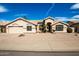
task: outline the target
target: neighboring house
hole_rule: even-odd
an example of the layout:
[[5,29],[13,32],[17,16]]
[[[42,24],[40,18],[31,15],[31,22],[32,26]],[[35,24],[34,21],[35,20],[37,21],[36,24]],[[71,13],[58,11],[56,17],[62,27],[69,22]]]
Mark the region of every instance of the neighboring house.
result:
[[7,22],[0,22],[0,33],[3,32],[5,32],[5,25],[9,23]]
[[69,26],[74,28],[74,32],[78,32],[79,34],[79,23],[75,23]]
[[72,28],[74,28],[74,32],[79,32],[79,20],[75,20],[71,21],[68,21],[69,26]]
[[4,31],[2,32],[9,33],[31,33],[42,32],[41,28],[40,27],[40,26],[45,25],[46,25],[46,31],[49,32],[52,30],[55,30],[57,32],[66,32],[69,25],[66,23],[59,21],[57,21],[51,17],[48,17],[43,20],[39,21],[36,20],[36,21],[27,20],[23,18],[18,18],[15,20],[4,25],[0,25],[0,27],[3,31],[4,28]]

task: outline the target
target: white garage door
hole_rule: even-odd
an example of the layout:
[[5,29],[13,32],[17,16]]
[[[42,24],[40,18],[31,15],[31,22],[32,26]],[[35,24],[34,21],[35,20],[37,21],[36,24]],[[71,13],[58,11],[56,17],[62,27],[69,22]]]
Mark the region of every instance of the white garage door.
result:
[[23,33],[23,27],[19,26],[13,27],[14,26],[10,26],[9,28],[8,26],[8,33]]

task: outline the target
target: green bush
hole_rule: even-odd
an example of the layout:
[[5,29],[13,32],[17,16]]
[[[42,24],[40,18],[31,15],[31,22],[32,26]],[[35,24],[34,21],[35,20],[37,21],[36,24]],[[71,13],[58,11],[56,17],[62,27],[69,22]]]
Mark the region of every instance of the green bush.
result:
[[46,30],[42,31],[45,33],[46,33]]
[[73,30],[71,28],[67,28],[67,33],[72,33]]

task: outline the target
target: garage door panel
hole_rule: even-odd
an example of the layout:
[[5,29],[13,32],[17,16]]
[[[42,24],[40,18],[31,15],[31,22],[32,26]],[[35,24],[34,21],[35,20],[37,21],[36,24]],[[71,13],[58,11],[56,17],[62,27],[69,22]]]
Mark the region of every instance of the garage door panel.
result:
[[21,27],[9,27],[8,30],[9,33],[23,33],[23,28]]

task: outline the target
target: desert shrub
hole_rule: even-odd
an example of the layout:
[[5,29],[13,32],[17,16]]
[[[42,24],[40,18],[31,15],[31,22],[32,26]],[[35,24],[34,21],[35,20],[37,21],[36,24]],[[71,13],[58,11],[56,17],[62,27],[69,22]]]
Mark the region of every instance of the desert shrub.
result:
[[3,31],[2,27],[1,29],[0,29],[2,33]]
[[26,36],[24,34],[20,34],[19,37]]
[[44,28],[43,33],[46,33],[46,30]]
[[71,28],[67,28],[67,33],[72,33],[73,30]]
[[46,30],[46,26],[44,24],[42,27],[42,32],[44,32],[45,34]]

